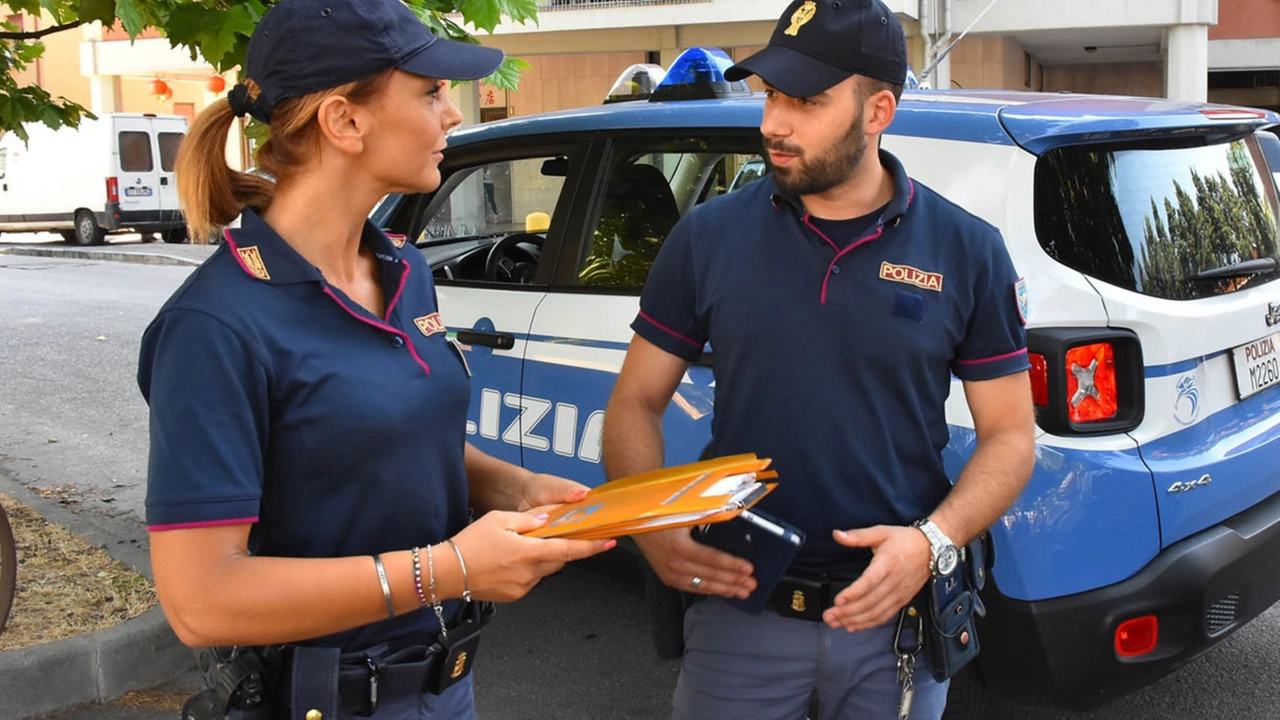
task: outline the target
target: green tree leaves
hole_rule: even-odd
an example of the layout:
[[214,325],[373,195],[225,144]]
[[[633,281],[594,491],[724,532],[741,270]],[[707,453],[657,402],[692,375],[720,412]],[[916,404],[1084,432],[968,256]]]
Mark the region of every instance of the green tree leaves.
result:
[[[188,48],[192,58],[203,57],[221,73],[243,64],[250,34],[274,0],[9,0],[6,4],[13,12],[37,16],[42,10],[52,15],[58,25],[99,22],[112,27],[117,21],[133,39],[149,28],[157,28],[168,38],[172,46]],[[14,130],[24,137],[21,124],[41,121],[53,128],[76,124],[89,111],[63,97],[53,98],[42,88],[18,84],[13,73],[22,72],[44,53],[44,46],[34,34],[0,21],[0,31],[10,35],[0,39],[0,131]],[[476,42],[466,27],[490,33],[505,17],[519,23],[536,22],[537,0],[407,0],[407,4],[440,36]],[[518,59],[510,58],[486,81],[502,89],[516,89],[520,72],[529,65]]]

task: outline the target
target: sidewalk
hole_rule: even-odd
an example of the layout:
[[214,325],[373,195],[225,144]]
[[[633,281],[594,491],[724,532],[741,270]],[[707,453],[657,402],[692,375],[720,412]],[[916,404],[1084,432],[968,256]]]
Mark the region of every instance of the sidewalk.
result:
[[123,262],[158,265],[198,266],[218,248],[214,245],[168,244],[157,242],[145,244],[115,241],[107,244],[95,246],[74,246],[59,242],[9,242],[9,236],[0,237],[0,254]]
[[[26,720],[53,715],[79,706],[106,702],[132,691],[150,688],[190,675],[195,666],[193,652],[177,640],[158,605],[137,617],[101,631],[0,653],[0,717],[4,720]],[[128,540],[146,530],[117,520],[105,520],[64,507],[55,499],[27,492],[21,484],[0,472],[0,490],[19,498],[48,522],[55,523],[101,547],[119,561],[149,576],[149,557]]]

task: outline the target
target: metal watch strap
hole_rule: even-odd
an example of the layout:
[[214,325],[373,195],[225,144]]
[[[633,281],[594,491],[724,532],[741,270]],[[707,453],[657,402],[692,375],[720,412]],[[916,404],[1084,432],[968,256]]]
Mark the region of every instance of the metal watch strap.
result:
[[940,554],[946,546],[955,546],[953,541],[928,517],[913,522],[911,526],[920,529],[928,540],[930,544],[931,555],[930,566],[931,572],[935,569]]

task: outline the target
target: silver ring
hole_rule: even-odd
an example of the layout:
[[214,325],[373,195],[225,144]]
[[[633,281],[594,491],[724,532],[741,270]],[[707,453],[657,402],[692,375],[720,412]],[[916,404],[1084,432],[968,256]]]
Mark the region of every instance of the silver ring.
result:
[[691,585],[692,589],[696,590],[702,585],[703,579],[698,576],[694,576],[691,581]]

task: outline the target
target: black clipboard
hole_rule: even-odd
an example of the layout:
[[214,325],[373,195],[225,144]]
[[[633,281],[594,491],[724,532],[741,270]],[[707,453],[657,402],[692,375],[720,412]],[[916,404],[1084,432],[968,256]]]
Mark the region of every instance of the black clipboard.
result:
[[700,526],[693,531],[693,538],[702,543],[747,560],[753,564],[757,589],[745,599],[726,598],[727,602],[751,613],[757,613],[764,609],[773,590],[781,579],[805,541],[805,535],[799,528],[756,511],[745,510],[736,517],[724,522]]

